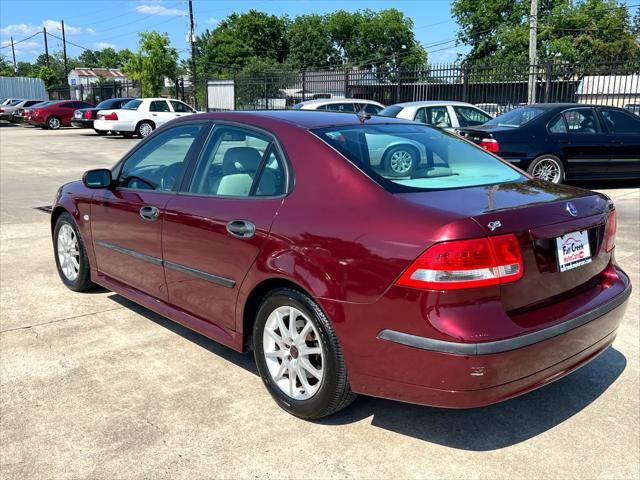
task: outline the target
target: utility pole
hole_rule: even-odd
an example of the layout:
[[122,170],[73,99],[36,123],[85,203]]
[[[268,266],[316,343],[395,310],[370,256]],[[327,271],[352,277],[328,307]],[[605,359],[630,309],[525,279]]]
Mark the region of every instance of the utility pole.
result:
[[191,43],[191,53],[192,81],[194,96],[194,106],[197,110],[196,80],[196,54],[195,33],[195,29],[193,15],[192,0],[189,0],[189,6],[190,28],[190,34],[189,38]]
[[67,59],[66,40],[65,33],[64,20],[61,20],[62,39],[63,41],[63,49],[64,69],[64,73],[66,76],[68,72],[67,67]]
[[49,58],[48,45],[46,27],[43,27],[44,40],[45,54],[45,63],[48,68],[49,66]]
[[537,34],[538,12],[538,0],[531,0],[531,5],[529,23],[530,21],[529,48],[529,66],[528,93],[528,103],[531,104],[535,103],[536,99],[536,76],[537,54]]
[[13,59],[14,73],[17,73],[17,66],[16,61],[14,43],[12,35],[11,37],[11,41],[12,55]]

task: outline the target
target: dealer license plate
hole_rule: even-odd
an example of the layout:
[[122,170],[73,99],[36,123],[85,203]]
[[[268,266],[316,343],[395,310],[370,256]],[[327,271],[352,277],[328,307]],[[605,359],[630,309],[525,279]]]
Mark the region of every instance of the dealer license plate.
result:
[[588,235],[588,231],[583,231],[573,232],[560,237],[556,238],[556,246],[559,270],[562,272],[590,263],[592,261]]

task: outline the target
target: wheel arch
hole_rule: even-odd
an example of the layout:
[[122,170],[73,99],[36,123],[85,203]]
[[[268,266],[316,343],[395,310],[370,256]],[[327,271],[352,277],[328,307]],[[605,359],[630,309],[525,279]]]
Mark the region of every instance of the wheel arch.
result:
[[64,213],[70,213],[67,209],[59,205],[55,207],[51,213],[50,222],[50,224],[52,235],[55,228],[55,226],[59,217]]
[[147,119],[142,119],[137,122],[135,127],[134,129],[134,133],[137,132],[139,126],[143,123],[147,123],[151,124],[154,130],[158,127],[157,126],[156,124],[153,120]]

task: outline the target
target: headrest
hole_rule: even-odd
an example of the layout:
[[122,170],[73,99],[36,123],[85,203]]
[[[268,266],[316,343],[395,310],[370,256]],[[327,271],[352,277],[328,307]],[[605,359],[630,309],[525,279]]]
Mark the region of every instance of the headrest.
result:
[[259,166],[261,159],[261,154],[257,149],[250,147],[234,147],[228,149],[223,156],[222,175],[230,175],[238,173],[247,173],[252,174],[256,172]]

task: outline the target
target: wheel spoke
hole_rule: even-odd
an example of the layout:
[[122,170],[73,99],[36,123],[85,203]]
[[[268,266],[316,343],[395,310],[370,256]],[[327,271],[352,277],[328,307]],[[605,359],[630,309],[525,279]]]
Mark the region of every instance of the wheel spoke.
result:
[[310,347],[304,346],[299,348],[299,350],[300,356],[307,357],[308,355],[321,354],[322,354],[322,348],[320,347]]
[[285,363],[283,361],[280,365],[278,370],[276,374],[273,378],[276,381],[278,381],[282,379],[284,374],[287,369],[287,367]]
[[301,331],[299,332],[298,337],[304,341],[304,340],[309,332],[311,331],[312,327],[312,323],[307,321]]
[[289,334],[291,339],[293,339],[297,337],[297,329],[296,325],[297,313],[298,313],[296,309],[290,306],[289,311]]
[[284,351],[282,350],[277,350],[268,352],[265,351],[264,353],[265,357],[270,358],[282,358],[284,355]]
[[69,258],[70,262],[74,269],[79,270],[79,263],[76,259],[76,258],[72,256],[70,257]]
[[310,394],[312,390],[312,388],[308,381],[307,377],[304,371],[300,370],[297,374],[300,380],[303,390],[304,388],[305,393]]
[[283,317],[280,313],[280,312],[276,311],[275,314],[277,318],[278,327],[280,334],[281,337],[283,341],[286,341],[288,330],[285,325],[284,322]]
[[306,358],[302,357],[300,359],[300,364],[302,368],[303,368],[317,379],[320,380],[322,377],[322,372],[314,367]]
[[275,331],[269,328],[265,328],[265,332],[273,339],[278,347],[282,350],[285,348],[283,339],[275,333]]
[[297,375],[295,370],[293,367],[289,366],[288,371],[290,396],[293,397],[295,396],[296,378]]

